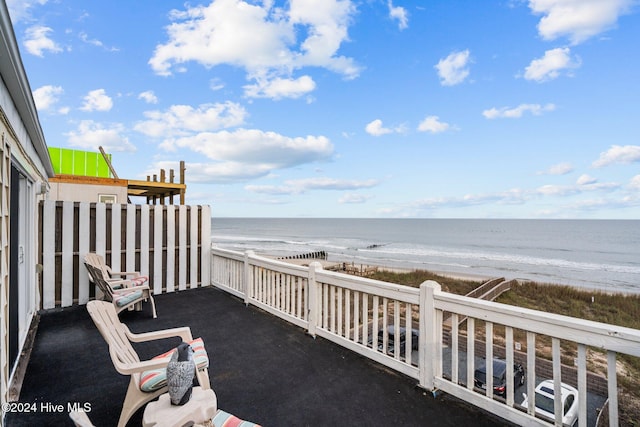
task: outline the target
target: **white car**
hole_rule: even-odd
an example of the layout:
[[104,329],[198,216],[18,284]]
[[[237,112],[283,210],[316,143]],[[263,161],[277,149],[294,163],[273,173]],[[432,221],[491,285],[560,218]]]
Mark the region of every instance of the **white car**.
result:
[[[543,380],[535,389],[535,412],[546,417],[551,421],[555,420],[554,409],[554,385],[553,380]],[[561,382],[561,398],[563,409],[563,414],[562,421],[563,425],[573,426],[576,422],[578,418],[578,389]],[[526,394],[523,393],[524,400],[521,405],[526,409],[528,406],[528,400]]]

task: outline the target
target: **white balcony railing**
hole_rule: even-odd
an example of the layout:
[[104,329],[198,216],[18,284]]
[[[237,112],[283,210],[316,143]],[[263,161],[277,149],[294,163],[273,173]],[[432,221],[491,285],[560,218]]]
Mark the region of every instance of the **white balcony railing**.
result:
[[[562,426],[562,407],[559,390],[561,382],[567,382],[567,367],[561,364],[561,343],[572,342],[577,348],[576,369],[570,381],[577,384],[579,395],[579,426],[587,426],[587,348],[592,347],[605,353],[607,358],[607,386],[611,426],[618,426],[618,391],[616,375],[616,354],[627,354],[640,358],[640,331],[631,329],[536,311],[442,292],[439,284],[430,280],[422,284],[419,289],[323,270],[319,262],[303,267],[259,256],[250,252],[242,253],[213,247],[211,251],[211,280],[213,285],[307,330],[310,335],[323,337],[413,378],[424,388],[432,391],[441,390],[520,425],[548,425],[547,421],[534,417],[534,398],[526,409],[514,401],[513,391],[502,400],[493,396],[492,363],[487,363],[486,390],[480,393],[466,374],[475,371],[475,357],[465,357],[482,352],[489,361],[499,352],[507,361],[507,390],[513,390],[513,367],[518,358],[523,359],[526,370],[527,396],[533,396],[536,383],[536,365],[541,372],[542,361],[535,356],[536,336],[550,337],[552,375],[556,391],[554,424]],[[526,353],[516,355],[514,330],[526,335]],[[459,326],[466,317],[466,332]],[[504,336],[493,332],[504,329]],[[450,336],[448,345],[445,340],[445,335]]]

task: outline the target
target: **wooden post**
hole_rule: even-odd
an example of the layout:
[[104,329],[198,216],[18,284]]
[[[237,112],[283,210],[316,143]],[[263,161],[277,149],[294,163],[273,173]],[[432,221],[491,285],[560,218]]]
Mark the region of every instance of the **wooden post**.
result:
[[419,343],[419,359],[418,363],[419,371],[419,385],[422,387],[432,391],[434,388],[434,379],[436,372],[437,359],[442,356],[436,355],[436,315],[434,295],[441,291],[441,286],[437,282],[431,281],[425,281],[420,285]]
[[244,299],[245,305],[248,306],[253,295],[253,277],[252,268],[250,262],[250,257],[255,255],[255,251],[246,251],[244,255],[244,275],[243,279],[244,283],[243,285]]
[[[166,182],[166,173],[164,169],[161,169],[160,172],[160,182],[162,182],[162,183]],[[161,205],[165,205],[165,193],[163,193],[160,197],[160,203]]]
[[313,262],[309,264],[308,271],[308,278],[307,282],[308,286],[308,296],[307,302],[308,306],[306,307],[307,313],[307,333],[315,338],[317,325],[320,320],[318,310],[319,306],[318,295],[318,285],[316,281],[316,272],[322,270],[322,265],[318,262]]
[[[185,182],[185,163],[184,161],[180,161],[180,184],[184,184]],[[183,205],[185,204],[185,190],[181,188],[180,193],[180,204]]]

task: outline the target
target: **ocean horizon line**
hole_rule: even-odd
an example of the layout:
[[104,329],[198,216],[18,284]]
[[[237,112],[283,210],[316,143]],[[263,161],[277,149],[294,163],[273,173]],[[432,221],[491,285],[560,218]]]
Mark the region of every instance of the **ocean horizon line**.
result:
[[618,218],[547,218],[525,217],[401,217],[343,217],[317,216],[218,216],[212,215],[211,219],[279,219],[283,220],[298,219],[304,220],[315,219],[342,220],[486,220],[509,221],[600,221],[617,221],[640,222],[640,219]]

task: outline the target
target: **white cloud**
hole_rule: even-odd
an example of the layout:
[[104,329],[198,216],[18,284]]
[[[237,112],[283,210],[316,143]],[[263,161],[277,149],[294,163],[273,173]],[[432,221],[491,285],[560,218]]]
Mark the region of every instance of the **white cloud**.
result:
[[209,83],[209,86],[212,91],[216,91],[221,89],[225,87],[223,81],[218,78],[212,78]]
[[202,132],[194,135],[177,138],[174,142],[175,147],[187,148],[193,151],[204,155],[211,160],[240,162],[245,164],[264,165],[269,169],[287,168],[299,165],[328,159],[333,152],[333,146],[329,140],[323,136],[289,137],[275,133],[252,129],[239,129],[234,131]]
[[599,191],[606,191],[606,192],[618,189],[621,185],[613,182],[605,183],[598,183],[597,180],[587,175],[582,175],[577,181],[575,185],[545,185],[540,187],[535,190],[536,194],[548,196],[570,196],[586,192]]
[[633,163],[640,162],[640,146],[628,145],[624,146],[614,145],[608,150],[601,153],[599,159],[593,162],[592,166],[597,168],[609,165],[615,163],[629,164]]
[[[174,10],[171,14],[172,24],[166,27],[169,40],[157,46],[148,63],[157,74],[166,75],[192,61],[196,62],[208,68],[223,64],[244,68],[249,79],[259,81],[257,87],[249,85],[249,94],[268,95],[267,91],[257,90],[270,85],[259,80],[284,79],[298,84],[295,94],[302,89],[309,90],[309,79],[296,79],[291,76],[294,71],[307,66],[322,67],[341,74],[348,78],[356,78],[361,70],[352,59],[339,55],[338,51],[343,42],[348,41],[348,27],[356,10],[350,0],[291,0],[288,9],[274,7],[272,1],[266,1],[261,4],[252,3],[241,0],[214,0],[207,6],[194,6],[182,11]],[[297,35],[304,35],[304,40],[298,40]],[[283,96],[283,92],[276,90],[276,95]]]
[[89,92],[84,98],[84,103],[80,110],[91,112],[92,111],[109,111],[113,106],[113,102],[111,98],[107,95],[105,89],[97,89]]
[[593,184],[597,182],[597,179],[596,179],[592,177],[587,174],[584,174],[580,176],[576,182],[576,184],[580,185],[581,186]]
[[529,112],[534,115],[541,115],[542,113],[555,110],[555,104],[548,104],[543,106],[539,104],[522,104],[514,108],[504,107],[499,109],[495,107],[482,112],[483,116],[488,119],[505,118],[520,118],[524,113]]
[[365,130],[367,133],[373,136],[380,136],[386,134],[392,133],[393,131],[392,129],[384,127],[382,120],[376,119],[366,125]]
[[419,131],[433,133],[439,133],[447,131],[450,127],[449,123],[441,122],[438,116],[428,116],[419,124],[418,129]]
[[100,145],[108,152],[119,151],[126,151],[131,152],[136,151],[136,147],[131,144],[126,136],[124,136],[125,129],[123,125],[117,123],[106,126],[91,120],[82,120],[79,124],[76,130],[65,133],[71,146],[93,151],[97,151]]
[[528,193],[520,189],[511,189],[503,192],[472,194],[468,194],[458,197],[438,197],[419,200],[412,203],[412,207],[420,209],[432,209],[440,207],[459,207],[488,204],[523,204],[530,196]]
[[114,47],[109,47],[105,46],[103,42],[99,40],[94,38],[94,39],[90,38],[87,33],[83,32],[79,32],[78,36],[82,42],[105,49],[105,50],[114,52],[119,51],[119,49]]
[[593,178],[583,175],[575,185],[560,185],[552,184],[544,185],[534,189],[513,188],[505,191],[473,194],[467,194],[462,196],[440,197],[436,197],[414,201],[406,206],[409,210],[413,210],[415,216],[415,210],[434,209],[447,207],[454,208],[482,205],[518,205],[523,204],[533,199],[549,197],[571,197],[586,193],[600,192],[609,193],[619,189],[620,185],[614,182],[604,183],[599,183]]
[[293,167],[302,164],[328,160],[333,153],[333,146],[327,137],[321,136],[290,137],[273,132],[242,128],[230,131],[220,129],[233,128],[243,124],[248,112],[240,105],[232,102],[213,104],[203,104],[196,108],[186,105],[175,105],[164,111],[145,111],[146,120],[136,124],[134,129],[150,137],[162,140],[160,147],[170,151],[181,149],[188,149],[205,157],[210,161],[197,163],[191,169],[197,168],[196,178],[192,177],[190,169],[190,178],[202,182],[228,182],[248,179],[266,175],[277,169]]
[[307,74],[296,79],[286,78],[262,79],[258,79],[256,84],[244,86],[245,91],[245,95],[251,98],[269,98],[273,99],[292,98],[297,98],[315,90],[316,85],[313,79]]
[[41,111],[49,110],[51,108],[59,101],[59,96],[65,92],[61,86],[45,85],[33,91],[33,95],[34,101],[38,110]]
[[635,175],[630,181],[628,187],[633,190],[640,190],[640,175]]
[[[231,183],[245,181],[261,177],[267,175],[272,169],[269,165],[261,164],[250,164],[232,161],[219,161],[221,162],[201,163],[194,163],[188,162],[185,166],[188,171],[189,181],[200,183]],[[160,169],[170,169],[179,170],[179,164],[176,162],[157,162],[149,171],[156,171]]]
[[370,195],[366,195],[355,193],[348,193],[339,198],[338,203],[343,204],[360,204],[364,203],[374,197]]
[[36,56],[43,57],[45,51],[56,53],[63,51],[61,47],[49,37],[49,34],[54,31],[50,28],[45,26],[31,26],[25,32],[25,39],[24,44],[28,52]]
[[47,0],[7,0],[6,2],[10,15],[12,21],[14,25],[22,20],[26,18],[30,15],[30,9],[33,8],[35,4],[43,5],[47,3]]
[[569,48],[557,48],[546,51],[542,58],[533,60],[525,70],[524,79],[542,82],[554,79],[560,76],[562,70],[573,69],[580,66],[580,59],[572,60]]
[[441,81],[441,85],[446,86],[453,86],[461,83],[468,77],[469,73],[468,66],[470,62],[470,54],[469,49],[461,52],[453,52],[445,58],[440,60],[435,66]]
[[389,14],[390,18],[398,21],[398,26],[400,30],[408,28],[408,13],[404,7],[397,6],[393,6],[392,1],[390,0],[388,2]]
[[203,104],[195,108],[188,105],[174,105],[165,111],[148,111],[144,113],[147,120],[138,123],[134,126],[135,130],[151,137],[165,138],[164,147],[170,149],[173,142],[173,138],[179,136],[188,136],[198,132],[213,131],[225,128],[234,127],[243,124],[247,114],[246,110],[239,104],[230,102],[211,104]]
[[283,185],[279,186],[267,185],[248,185],[244,188],[251,192],[274,195],[281,195],[300,194],[314,190],[349,190],[365,188],[370,188],[378,185],[378,181],[373,179],[361,181],[355,180],[344,180],[329,178],[307,178],[309,179],[289,180],[285,181]]
[[565,162],[559,163],[551,166],[546,171],[542,171],[537,173],[539,175],[564,175],[569,173],[573,171],[574,169],[571,163]]
[[153,91],[151,90],[142,92],[138,95],[138,99],[141,99],[150,104],[156,104],[159,102],[157,97]]
[[573,44],[578,44],[615,26],[619,16],[629,12],[634,2],[630,0],[529,0],[529,6],[534,14],[543,15],[537,27],[540,35],[547,40],[552,40],[566,35]]

